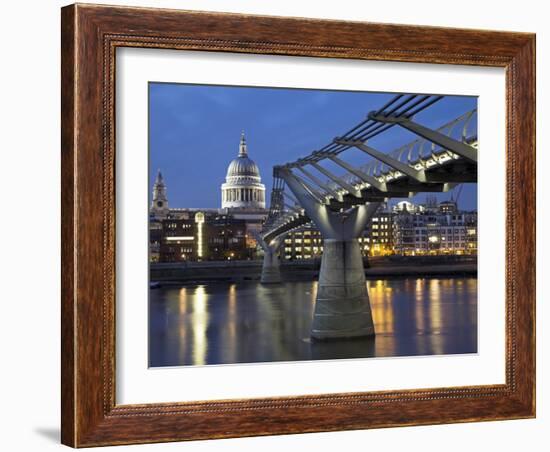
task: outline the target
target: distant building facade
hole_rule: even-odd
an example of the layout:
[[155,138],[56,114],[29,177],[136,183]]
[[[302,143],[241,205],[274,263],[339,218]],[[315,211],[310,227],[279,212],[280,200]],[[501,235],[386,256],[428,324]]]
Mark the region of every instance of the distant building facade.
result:
[[168,202],[167,186],[159,169],[154,183],[149,214],[149,261],[154,262],[173,262],[245,259],[257,258],[258,248],[255,236],[260,231],[268,212],[265,208],[265,190],[257,165],[248,156],[246,141],[243,133],[240,141],[238,157],[229,164],[225,183],[222,186],[222,194],[221,208],[170,208]]
[[281,257],[285,260],[292,261],[296,260],[321,258],[323,250],[323,240],[319,231],[311,224],[309,224],[297,231],[293,231],[286,235],[284,242],[281,248]]
[[[393,254],[393,214],[388,208],[386,204],[383,204],[374,215],[371,220],[366,226],[362,236],[358,238],[363,256],[381,256]],[[281,257],[285,260],[317,259],[321,257],[323,250],[323,240],[321,234],[314,225],[311,223],[298,230],[290,232],[285,238],[281,253]]]
[[[425,204],[414,204],[408,201],[398,202],[391,210],[386,203],[382,205],[367,224],[362,236],[358,239],[364,256],[411,255],[477,255],[477,211],[460,211],[455,201],[445,201],[438,203],[432,199]],[[285,238],[281,256],[286,260],[314,259],[321,257],[323,250],[323,242],[319,231],[311,224],[301,229],[290,232]]]
[[[154,258],[151,252],[151,260],[155,262],[176,262],[213,260],[252,259],[256,257],[256,243],[251,237],[246,219],[234,219],[231,215],[223,214],[216,210],[182,210],[161,221],[161,228],[158,234],[159,238],[155,244],[158,248],[158,257]],[[154,227],[155,234],[158,229]]]
[[394,254],[393,235],[393,220],[394,216],[386,204],[383,203],[367,224],[363,233],[363,237],[359,238],[364,256],[382,256]]
[[447,254],[468,255],[477,254],[477,211],[467,212],[458,210],[456,203],[447,201],[434,206],[411,209],[395,209],[393,223],[393,245],[395,254],[406,255],[443,255]]

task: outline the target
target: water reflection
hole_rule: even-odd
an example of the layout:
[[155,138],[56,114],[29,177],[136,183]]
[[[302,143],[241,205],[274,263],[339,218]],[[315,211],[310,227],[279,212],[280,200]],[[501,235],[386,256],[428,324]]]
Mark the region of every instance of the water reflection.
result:
[[198,286],[193,293],[193,312],[191,316],[191,328],[193,332],[193,364],[200,365],[207,364],[206,358],[208,349],[207,330],[209,318],[208,305],[208,295],[205,290],[204,286]]
[[401,279],[368,281],[368,287],[377,336],[370,339],[341,340],[330,342],[311,342],[309,335],[317,287],[317,282],[290,282],[279,285],[264,285],[254,282],[232,283],[216,283],[204,285],[164,287],[150,291],[149,342],[150,366],[195,365],[325,359],[467,353],[477,352],[477,282],[476,278],[449,279]]

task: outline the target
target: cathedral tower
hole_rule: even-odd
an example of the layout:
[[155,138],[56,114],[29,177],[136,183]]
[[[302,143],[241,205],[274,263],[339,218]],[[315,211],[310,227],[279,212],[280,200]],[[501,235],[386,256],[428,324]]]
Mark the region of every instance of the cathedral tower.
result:
[[162,175],[159,168],[156,178],[155,182],[153,186],[153,197],[151,205],[150,212],[155,218],[162,219],[166,218],[169,212],[167,195],[166,194],[166,186],[163,179]]

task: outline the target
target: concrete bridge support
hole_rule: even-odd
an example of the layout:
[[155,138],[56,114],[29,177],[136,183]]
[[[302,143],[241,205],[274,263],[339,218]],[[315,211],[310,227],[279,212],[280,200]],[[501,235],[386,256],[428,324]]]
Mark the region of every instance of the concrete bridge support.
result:
[[284,236],[280,236],[273,240],[268,244],[262,239],[258,237],[258,241],[264,252],[263,265],[262,264],[261,284],[281,283],[281,280],[279,249],[284,239]]
[[288,170],[283,170],[282,176],[293,193],[298,199],[308,215],[320,230],[324,240],[324,245],[311,333],[311,337],[318,340],[326,340],[342,338],[374,336],[375,332],[365,278],[362,255],[358,239],[362,234],[367,222],[374,214],[380,203],[370,203],[357,206],[345,212],[333,212],[324,204],[320,203],[310,195],[297,177]]
[[279,283],[281,282],[280,261],[278,249],[268,248],[268,251],[264,250],[264,256],[262,268],[261,281],[262,284]]
[[326,339],[350,337],[371,336],[375,334],[368,293],[366,285],[362,256],[358,240],[354,238],[349,240],[325,239],[317,292],[311,335],[315,339]]

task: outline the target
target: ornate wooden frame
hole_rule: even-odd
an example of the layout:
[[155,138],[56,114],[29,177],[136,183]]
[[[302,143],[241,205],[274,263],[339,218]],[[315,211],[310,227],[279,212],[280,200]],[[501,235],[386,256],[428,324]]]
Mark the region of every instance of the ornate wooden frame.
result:
[[[535,38],[534,34],[318,20],[76,4],[62,8],[62,394],[62,443],[75,447],[385,427],[535,417]],[[507,138],[506,149],[506,384],[500,385],[216,401],[119,406],[115,404],[115,264],[115,151],[114,124],[115,48],[124,46],[413,62],[505,67],[506,71]]]

